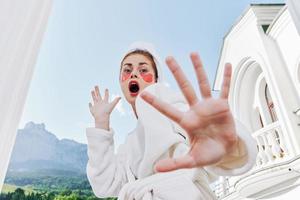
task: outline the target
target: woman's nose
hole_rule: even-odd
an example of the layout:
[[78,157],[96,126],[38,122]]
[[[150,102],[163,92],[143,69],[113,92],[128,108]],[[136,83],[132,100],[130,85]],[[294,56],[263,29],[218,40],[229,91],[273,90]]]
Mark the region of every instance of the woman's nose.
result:
[[131,78],[137,78],[139,77],[135,74],[131,74]]
[[137,70],[133,70],[131,76],[131,78],[138,78],[138,74],[137,76],[138,71]]

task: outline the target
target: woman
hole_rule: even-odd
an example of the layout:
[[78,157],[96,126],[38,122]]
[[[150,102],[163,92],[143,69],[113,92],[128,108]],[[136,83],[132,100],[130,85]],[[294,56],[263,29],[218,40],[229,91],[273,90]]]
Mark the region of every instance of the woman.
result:
[[[136,199],[211,199],[215,198],[208,184],[215,179],[216,175],[235,175],[243,173],[251,168],[255,161],[256,152],[254,143],[250,135],[240,123],[234,120],[229,110],[227,99],[229,90],[230,70],[228,66],[224,78],[224,89],[219,100],[211,99],[210,90],[203,69],[197,68],[201,64],[198,56],[193,54],[192,59],[200,85],[200,90],[205,99],[200,102],[197,98],[191,86],[173,58],[168,58],[167,63],[179,84],[184,96],[174,93],[164,84],[158,57],[152,45],[145,43],[134,43],[125,54],[121,62],[121,67],[119,79],[123,94],[135,113],[137,120],[137,126],[128,136],[125,143],[119,147],[117,154],[114,153],[113,138],[114,131],[109,127],[109,117],[120,98],[116,98],[112,102],[108,102],[108,89],[102,99],[98,86],[92,92],[93,104],[90,103],[90,110],[95,120],[95,127],[87,129],[89,161],[87,167],[87,174],[94,192],[99,197],[115,196],[123,200]],[[157,171],[169,171],[175,169],[180,169],[175,171],[161,173]]]

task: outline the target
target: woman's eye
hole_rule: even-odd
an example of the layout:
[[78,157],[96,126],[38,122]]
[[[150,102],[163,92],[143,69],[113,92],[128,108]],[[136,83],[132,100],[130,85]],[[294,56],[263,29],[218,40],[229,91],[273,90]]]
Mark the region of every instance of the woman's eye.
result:
[[146,69],[140,69],[140,73],[147,73],[149,71]]
[[124,71],[122,72],[129,73],[132,71],[130,69],[126,68],[122,70]]

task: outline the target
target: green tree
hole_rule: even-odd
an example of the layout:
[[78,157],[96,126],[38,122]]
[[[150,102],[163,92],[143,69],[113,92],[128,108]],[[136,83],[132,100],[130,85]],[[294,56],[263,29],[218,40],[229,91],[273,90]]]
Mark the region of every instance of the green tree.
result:
[[25,193],[23,189],[19,188],[18,187],[12,195],[11,200],[26,200],[25,197]]

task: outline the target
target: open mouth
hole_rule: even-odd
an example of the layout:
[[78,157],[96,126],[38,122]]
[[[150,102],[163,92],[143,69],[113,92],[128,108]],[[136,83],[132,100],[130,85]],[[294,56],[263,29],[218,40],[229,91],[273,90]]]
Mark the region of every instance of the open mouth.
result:
[[129,90],[131,94],[131,96],[136,96],[138,94],[139,90],[140,89],[137,81],[130,81],[129,84]]

